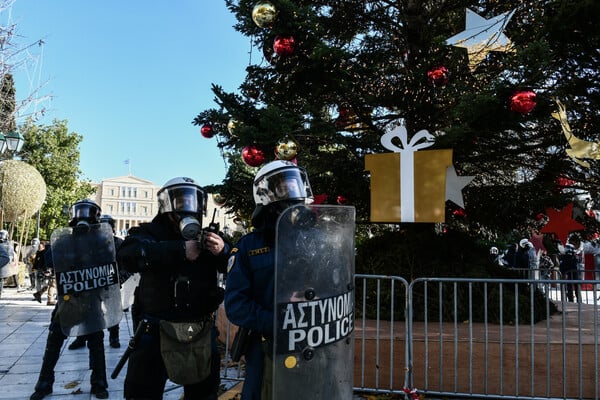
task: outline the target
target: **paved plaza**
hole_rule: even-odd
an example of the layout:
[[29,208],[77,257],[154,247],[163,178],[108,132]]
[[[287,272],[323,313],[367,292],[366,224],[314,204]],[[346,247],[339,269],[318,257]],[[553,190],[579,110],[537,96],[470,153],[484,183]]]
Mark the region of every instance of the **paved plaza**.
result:
[[[16,288],[4,288],[0,302],[0,400],[26,400],[33,393],[41,365],[47,336],[51,313],[54,307],[46,305],[44,296],[42,304],[34,300],[32,291],[17,292]],[[79,400],[96,399],[90,392],[90,376],[91,372],[88,368],[88,349],[67,350],[67,346],[74,338],[69,338],[64,344],[56,370],[56,378],[53,388],[54,392],[44,399]],[[124,314],[120,324],[121,348],[115,349],[108,346],[108,332],[105,331],[105,350],[110,399],[123,399],[123,382],[126,365],[116,380],[111,379],[110,375],[126,347],[131,334],[131,319],[129,314]],[[179,399],[183,389],[168,381],[164,400]]]

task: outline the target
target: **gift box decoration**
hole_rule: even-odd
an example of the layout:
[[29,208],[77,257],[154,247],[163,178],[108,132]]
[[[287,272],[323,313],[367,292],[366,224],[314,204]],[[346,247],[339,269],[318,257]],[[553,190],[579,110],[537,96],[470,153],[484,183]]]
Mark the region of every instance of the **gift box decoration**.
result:
[[408,141],[406,128],[400,125],[382,136],[381,141],[382,145],[394,153],[378,154],[370,154],[365,156],[365,169],[371,172],[371,222],[445,222],[446,178],[447,168],[452,166],[452,149],[418,151],[434,145],[434,137],[427,130],[420,130]]

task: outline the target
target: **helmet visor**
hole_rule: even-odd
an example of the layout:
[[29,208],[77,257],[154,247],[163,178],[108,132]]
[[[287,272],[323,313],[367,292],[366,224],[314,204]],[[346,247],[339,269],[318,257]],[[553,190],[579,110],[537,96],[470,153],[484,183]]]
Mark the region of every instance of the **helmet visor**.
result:
[[93,204],[89,203],[77,203],[72,206],[70,214],[72,220],[81,221],[87,221],[91,223],[98,222],[98,218],[99,210],[97,206]]
[[196,214],[204,213],[204,193],[194,187],[186,186],[175,186],[165,189],[159,196],[159,201],[161,205],[162,212],[178,212]]
[[289,169],[277,170],[256,182],[255,199],[258,204],[266,205],[275,202],[285,200],[305,200],[313,196],[312,195],[306,174],[304,171],[298,168],[291,168]]

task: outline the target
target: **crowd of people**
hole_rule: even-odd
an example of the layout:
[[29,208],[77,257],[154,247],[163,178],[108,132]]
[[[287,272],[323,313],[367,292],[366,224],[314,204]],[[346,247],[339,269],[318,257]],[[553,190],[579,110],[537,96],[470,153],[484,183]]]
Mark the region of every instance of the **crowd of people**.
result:
[[[152,221],[130,229],[123,241],[115,236],[113,219],[114,263],[119,272],[117,282],[121,283],[133,274],[140,274],[130,309],[134,323],[135,333],[119,364],[127,363],[123,396],[127,399],[162,399],[167,378],[183,386],[185,399],[202,400],[217,400],[220,383],[220,354],[217,345],[218,332],[215,325],[215,312],[223,302],[229,319],[241,327],[253,330],[254,334],[245,352],[247,365],[243,399],[270,399],[268,364],[273,361],[263,344],[272,340],[274,309],[274,253],[275,227],[278,216],[290,206],[312,202],[312,195],[306,174],[303,169],[288,161],[274,161],[259,171],[253,186],[256,208],[253,217],[254,230],[241,238],[234,247],[227,242],[217,226],[203,227],[202,218],[206,211],[207,192],[191,178],[177,177],[167,182],[158,192],[159,211]],[[101,207],[89,200],[79,200],[70,207],[69,231],[60,238],[70,241],[68,247],[53,236],[52,244],[36,239],[22,252],[34,299],[42,303],[42,296],[46,296],[48,305],[54,306],[40,373],[30,400],[41,400],[53,392],[54,372],[63,345],[69,336],[77,336],[68,349],[75,349],[88,344],[91,392],[99,399],[108,398],[104,346],[104,329],[108,329],[111,347],[119,347],[118,339],[112,340],[115,326],[104,320],[106,316],[93,310],[111,310],[107,290],[93,297],[103,303],[97,306],[86,291],[77,291],[57,282],[65,271],[85,259],[86,255],[104,250],[106,243],[90,233],[98,231],[94,227],[111,219],[102,220]],[[0,264],[11,258],[0,245]],[[226,290],[217,277],[228,273]],[[113,280],[109,272],[105,282]],[[120,372],[119,366],[112,374]]]
[[[552,234],[543,235],[534,231],[531,237],[522,239],[517,243],[511,243],[501,252],[498,247],[492,246],[489,252],[491,263],[502,267],[523,270],[529,270],[529,279],[542,279],[581,280],[585,278],[585,271],[592,271],[595,280],[596,273],[600,270],[600,243],[596,241],[583,240],[578,233],[572,233],[564,244]],[[567,284],[565,293],[568,302],[582,302],[580,285]]]

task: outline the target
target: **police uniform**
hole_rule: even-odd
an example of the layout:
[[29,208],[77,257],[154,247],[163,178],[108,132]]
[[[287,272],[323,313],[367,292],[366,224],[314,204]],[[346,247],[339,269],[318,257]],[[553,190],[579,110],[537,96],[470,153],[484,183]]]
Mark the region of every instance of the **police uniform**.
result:
[[228,265],[227,281],[224,304],[228,319],[235,325],[251,329],[255,334],[251,336],[245,355],[246,365],[246,374],[242,394],[243,400],[260,399],[263,376],[264,362],[263,340],[272,337],[274,318],[273,312],[274,306],[274,250],[265,236],[265,232],[257,230],[242,237],[232,250]]
[[[40,373],[35,388],[35,392],[31,395],[30,400],[41,400],[53,391],[53,385],[55,378],[54,369],[58,361],[63,344],[67,337],[64,333],[56,315],[61,306],[62,298],[57,303],[52,313],[47,340]],[[104,332],[100,330],[83,336],[88,343],[89,355],[89,367],[92,371],[90,379],[91,391],[97,399],[108,399],[104,345],[103,340]],[[79,200],[70,208],[71,219],[68,225],[73,227],[82,223],[89,224],[98,223],[97,219],[100,214],[100,206],[89,200]],[[52,248],[48,243],[40,258],[40,262],[44,263],[45,268],[50,270],[54,269],[53,259],[51,254]]]
[[[124,387],[125,398],[161,399],[167,377],[166,369],[160,351],[159,320],[192,322],[210,319],[223,299],[223,289],[218,286],[217,272],[225,272],[229,250],[227,243],[219,255],[214,255],[205,248],[194,262],[187,260],[185,253],[185,241],[179,231],[166,214],[158,214],[151,223],[145,223],[131,229],[117,252],[118,265],[132,273],[139,272],[141,276],[135,299],[135,312],[146,326],[143,334],[130,355]],[[217,331],[213,328],[212,347],[211,372],[208,378],[200,382],[184,386],[185,398],[194,400],[207,399],[215,399],[220,382],[220,357],[216,342]]]

